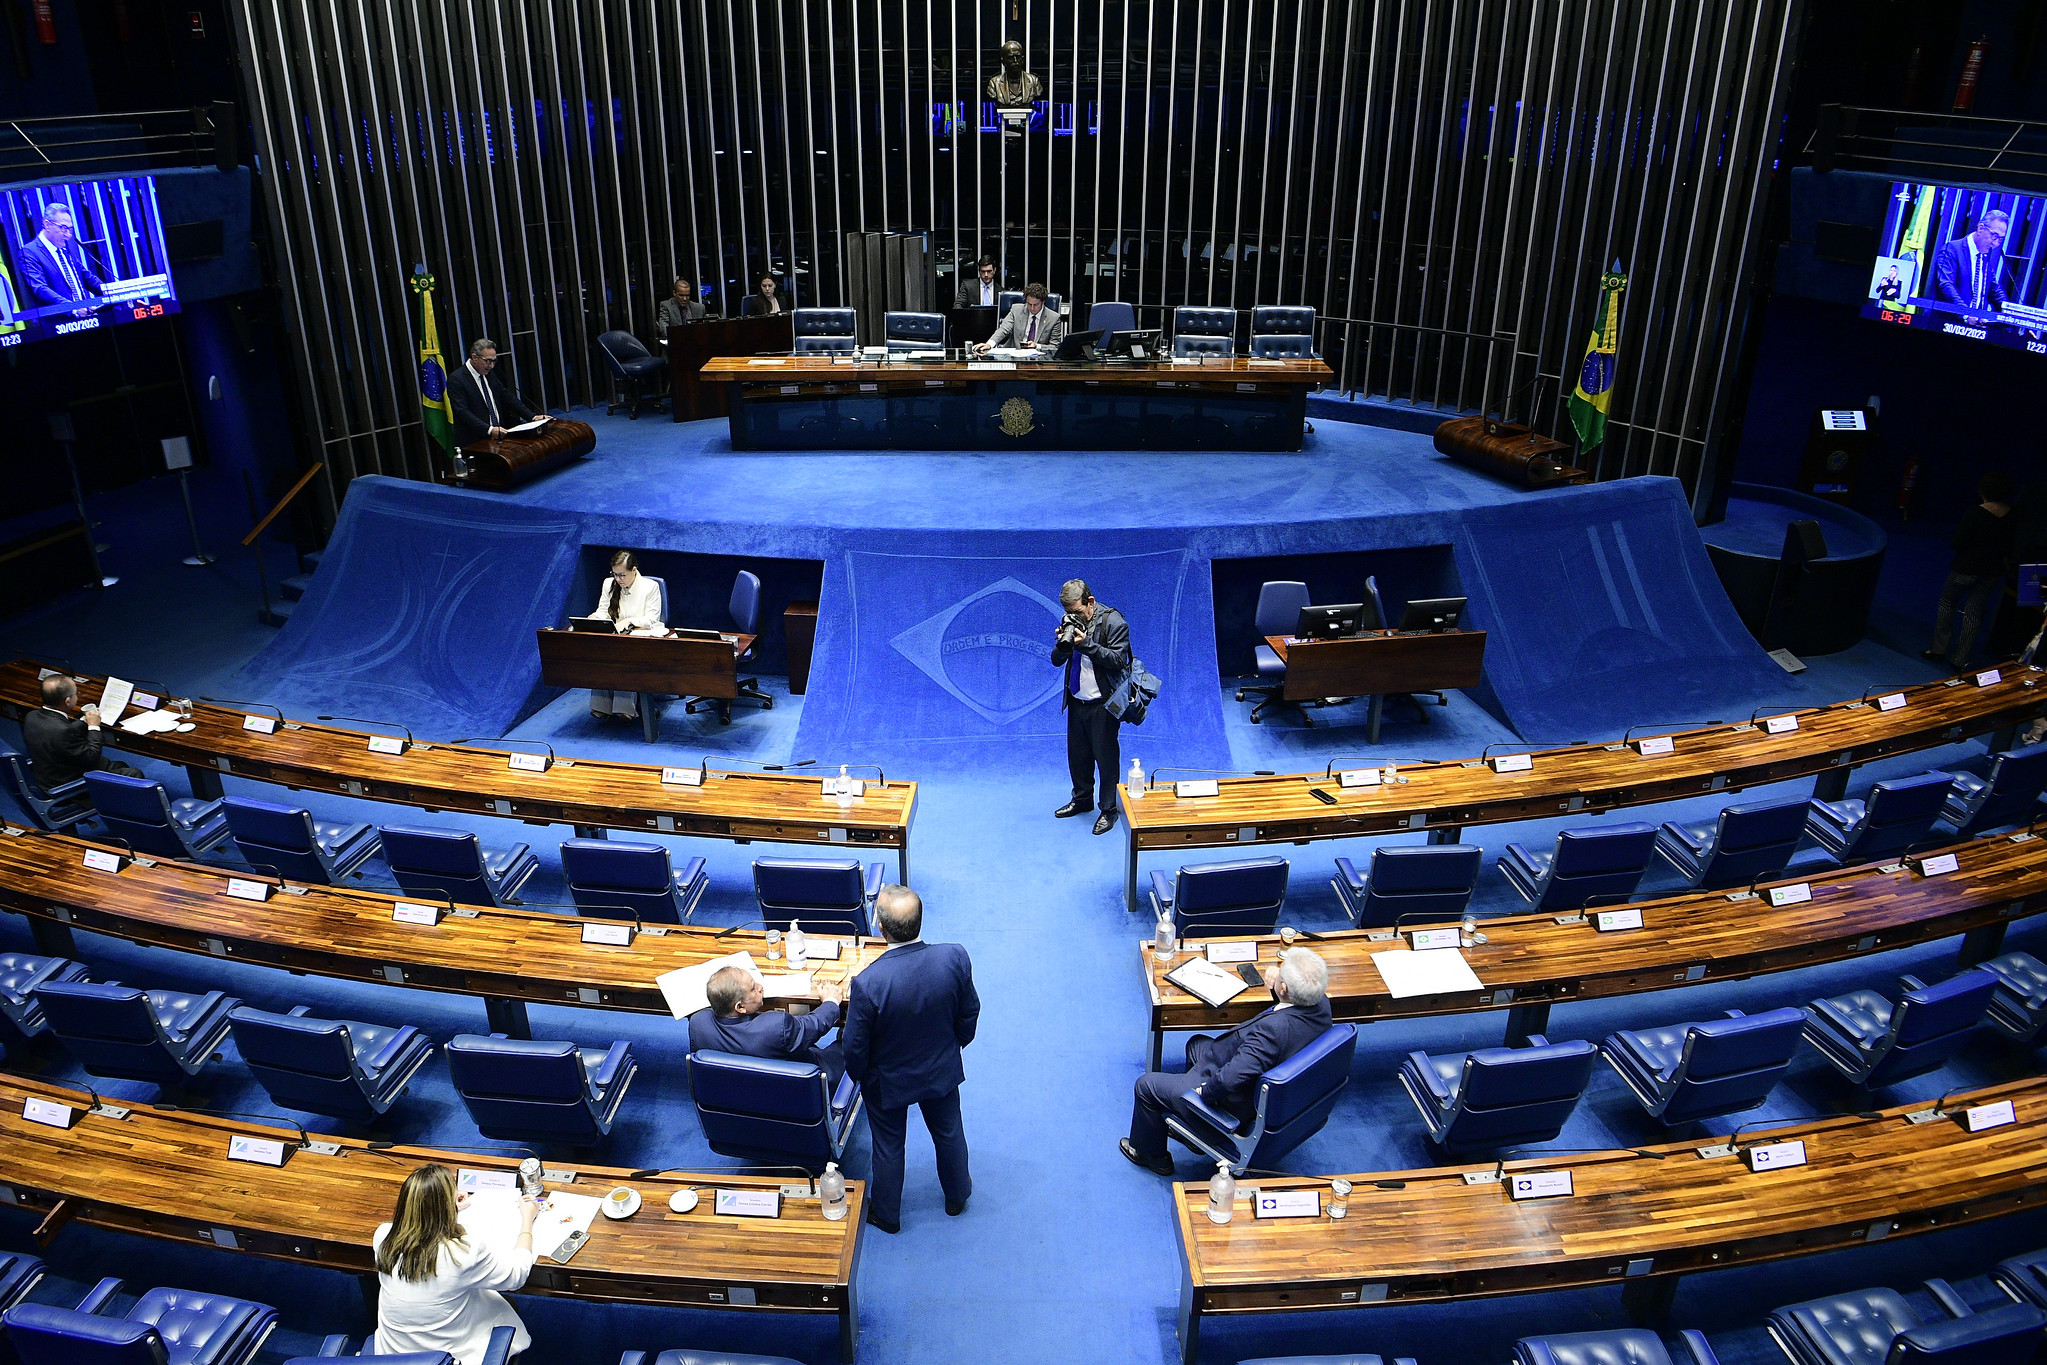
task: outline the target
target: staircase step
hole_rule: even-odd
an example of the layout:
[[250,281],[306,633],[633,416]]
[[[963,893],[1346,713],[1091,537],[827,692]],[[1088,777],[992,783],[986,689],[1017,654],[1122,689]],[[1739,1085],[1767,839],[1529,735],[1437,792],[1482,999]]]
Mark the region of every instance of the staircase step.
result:
[[291,615],[298,604],[298,599],[292,598],[274,599],[271,604],[271,614],[281,624],[283,620]]
[[311,571],[282,579],[279,589],[289,598],[295,600],[301,597],[310,585],[314,575]]
[[308,572],[315,571],[322,561],[324,550],[316,550],[300,555],[301,560],[309,566]]

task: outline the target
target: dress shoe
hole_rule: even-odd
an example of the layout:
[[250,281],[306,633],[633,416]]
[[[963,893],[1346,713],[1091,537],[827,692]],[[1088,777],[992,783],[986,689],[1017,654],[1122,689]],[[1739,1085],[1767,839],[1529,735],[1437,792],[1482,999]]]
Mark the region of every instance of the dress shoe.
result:
[[1072,800],[1055,811],[1055,818],[1066,818],[1092,811],[1094,807],[1091,802],[1084,803],[1077,800]]
[[867,1223],[883,1232],[891,1234],[898,1234],[902,1228],[899,1222],[889,1222],[881,1220],[870,1211],[865,1218]]
[[1106,833],[1114,826],[1116,819],[1116,813],[1112,810],[1104,810],[1099,816],[1092,829],[1093,834],[1098,836]]
[[1174,1164],[1169,1156],[1163,1156],[1155,1160],[1143,1156],[1128,1138],[1119,1139],[1119,1148],[1124,1156],[1134,1164],[1158,1175],[1171,1178],[1175,1173]]
[[945,1208],[947,1215],[955,1217],[960,1216],[966,1209],[971,1196],[971,1191],[967,1198],[961,1200],[957,1203],[947,1202]]

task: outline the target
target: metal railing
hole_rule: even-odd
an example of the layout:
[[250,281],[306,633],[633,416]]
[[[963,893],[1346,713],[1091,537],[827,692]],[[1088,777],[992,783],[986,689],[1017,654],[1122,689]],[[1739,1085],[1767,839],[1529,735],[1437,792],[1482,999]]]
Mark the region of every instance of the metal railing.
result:
[[237,164],[239,151],[235,106],[225,101],[179,109],[0,121],[0,180],[18,180],[84,173],[213,165],[225,171]]
[[1821,172],[1841,169],[1877,172],[1903,179],[1988,182],[2032,190],[2047,190],[2047,123],[1959,114],[1823,105],[1802,154]]

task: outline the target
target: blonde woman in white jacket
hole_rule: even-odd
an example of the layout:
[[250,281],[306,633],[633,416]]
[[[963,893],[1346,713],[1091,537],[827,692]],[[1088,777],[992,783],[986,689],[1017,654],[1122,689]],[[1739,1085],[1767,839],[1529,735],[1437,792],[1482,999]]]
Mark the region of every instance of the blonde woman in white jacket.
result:
[[401,1186],[392,1223],[380,1225],[372,1238],[379,1279],[378,1321],[373,1352],[382,1355],[445,1351],[463,1365],[480,1365],[494,1328],[507,1325],[513,1329],[512,1355],[525,1351],[531,1343],[526,1327],[503,1294],[522,1288],[535,1262],[531,1233],[540,1206],[534,1199],[520,1197],[520,1231],[512,1248],[493,1247],[469,1235],[459,1218],[469,1196],[458,1193],[454,1174],[445,1166],[434,1162],[416,1169]]

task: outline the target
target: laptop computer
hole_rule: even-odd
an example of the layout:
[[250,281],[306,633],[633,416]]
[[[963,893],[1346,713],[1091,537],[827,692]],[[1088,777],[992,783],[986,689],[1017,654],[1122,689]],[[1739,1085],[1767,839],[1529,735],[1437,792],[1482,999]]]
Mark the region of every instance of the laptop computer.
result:
[[611,618],[602,616],[569,617],[569,626],[572,631],[587,633],[616,633],[616,625]]

